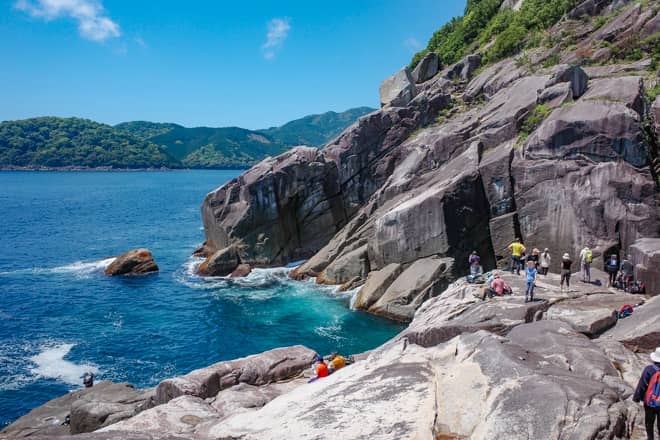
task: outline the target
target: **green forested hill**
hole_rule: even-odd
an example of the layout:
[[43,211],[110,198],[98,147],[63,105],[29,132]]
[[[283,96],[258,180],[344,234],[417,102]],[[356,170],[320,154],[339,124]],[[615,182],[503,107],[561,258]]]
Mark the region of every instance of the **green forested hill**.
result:
[[117,130],[111,126],[84,119],[74,118],[41,117],[32,119],[0,122],[0,166],[5,166],[88,167],[136,168],[159,167],[174,167],[179,166],[178,162],[153,143]]
[[359,117],[374,109],[362,107],[340,113],[332,112],[304,117],[279,127],[253,131],[237,127],[212,128],[208,127],[187,128],[176,124],[141,121],[127,122],[112,126],[78,118],[43,117],[0,123],[0,167],[14,166],[27,167],[79,167],[150,168],[156,167],[225,168],[248,167],[267,156],[276,155],[295,145],[304,144],[319,147],[333,138]]

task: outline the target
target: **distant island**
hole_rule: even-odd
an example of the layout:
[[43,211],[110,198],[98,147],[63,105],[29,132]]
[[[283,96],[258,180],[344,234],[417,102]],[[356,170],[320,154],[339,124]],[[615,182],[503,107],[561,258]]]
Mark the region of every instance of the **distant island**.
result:
[[338,135],[358,118],[375,110],[368,107],[360,107],[338,113],[331,111],[322,114],[306,116],[289,122],[281,126],[257,130],[250,130],[238,127],[200,127],[190,128],[172,123],[159,123],[143,121],[124,122],[113,126],[79,118],[41,117],[0,123],[0,169],[28,169],[51,168],[76,169],[96,168],[103,169],[184,168],[208,169],[247,168],[268,156],[277,155],[296,145],[321,146]]

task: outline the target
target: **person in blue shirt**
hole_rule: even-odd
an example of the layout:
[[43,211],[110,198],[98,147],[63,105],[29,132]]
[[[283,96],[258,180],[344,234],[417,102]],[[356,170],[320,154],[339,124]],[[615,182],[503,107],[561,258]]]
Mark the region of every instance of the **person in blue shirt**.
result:
[[648,387],[652,377],[660,370],[660,346],[649,356],[654,363],[647,366],[643,371],[633,397],[633,402],[644,402],[645,416],[645,424],[648,440],[654,440],[654,426],[657,420],[657,428],[659,439],[660,437],[660,410],[648,407],[644,401]]
[[535,281],[536,281],[537,271],[535,263],[532,261],[527,262],[526,277],[526,284],[525,303],[533,301],[533,293]]

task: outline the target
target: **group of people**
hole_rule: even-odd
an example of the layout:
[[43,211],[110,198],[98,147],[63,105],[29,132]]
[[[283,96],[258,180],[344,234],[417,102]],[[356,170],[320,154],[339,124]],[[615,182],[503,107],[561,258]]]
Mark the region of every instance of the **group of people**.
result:
[[325,377],[342,368],[347,364],[346,358],[336,352],[334,352],[326,358],[326,359],[318,354],[314,357],[312,366],[313,376],[308,382],[310,383]]

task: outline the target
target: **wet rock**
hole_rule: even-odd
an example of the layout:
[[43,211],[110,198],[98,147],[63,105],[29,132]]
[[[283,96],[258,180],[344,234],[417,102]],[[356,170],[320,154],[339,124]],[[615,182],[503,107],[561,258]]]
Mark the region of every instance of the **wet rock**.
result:
[[[102,381],[89,388],[81,389],[52,400],[34,409],[11,424],[1,431],[0,435],[5,435],[13,437],[24,437],[41,435],[56,436],[70,434],[75,434],[92,431],[130,417],[153,406],[154,389],[146,390],[136,390],[131,384]],[[62,425],[68,415],[70,418],[70,426]]]
[[252,385],[262,385],[295,377],[311,366],[312,360],[316,353],[308,348],[299,345],[295,346],[275,349],[259,354],[239,359],[217,363],[208,367],[193,371],[185,375],[165,380],[159,384],[156,390],[156,402],[160,405],[180,396],[187,395],[203,398],[215,397],[222,390],[241,383],[246,383]]
[[403,68],[393,75],[382,82],[380,88],[380,97],[381,107],[389,106],[398,107],[406,106],[416,95],[415,81],[407,68]]
[[153,258],[152,253],[147,249],[141,248],[139,249],[132,250],[117,257],[104,271],[105,275],[112,276],[121,275],[144,274],[158,271],[159,269]]
[[365,244],[356,249],[344,254],[333,261],[327,267],[317,278],[317,282],[321,284],[343,284],[356,277],[366,276],[368,272],[367,253],[367,245]]
[[416,310],[424,301],[441,293],[453,279],[453,259],[434,256],[416,260],[412,265],[403,271],[376,302],[368,309],[372,313],[385,316],[398,321],[407,321],[411,320]]
[[547,319],[563,321],[570,325],[574,330],[590,337],[595,337],[617,324],[617,313],[624,304],[634,305],[640,301],[639,296],[623,293],[604,293],[600,294],[595,294],[567,300],[552,306],[545,315]]
[[236,278],[245,277],[251,273],[252,269],[250,265],[248,264],[240,264],[232,271],[231,276],[232,278]]
[[425,55],[420,61],[413,71],[411,75],[415,83],[422,83],[430,79],[437,74],[440,65],[440,61],[436,53],[431,52]]
[[214,253],[210,256],[197,268],[196,273],[202,276],[225,276],[230,274],[239,267],[240,261],[236,250],[234,247],[230,246]]
[[403,269],[400,264],[392,263],[379,270],[370,272],[366,281],[357,296],[353,306],[357,309],[367,309],[379,300],[388,288],[400,274]]

